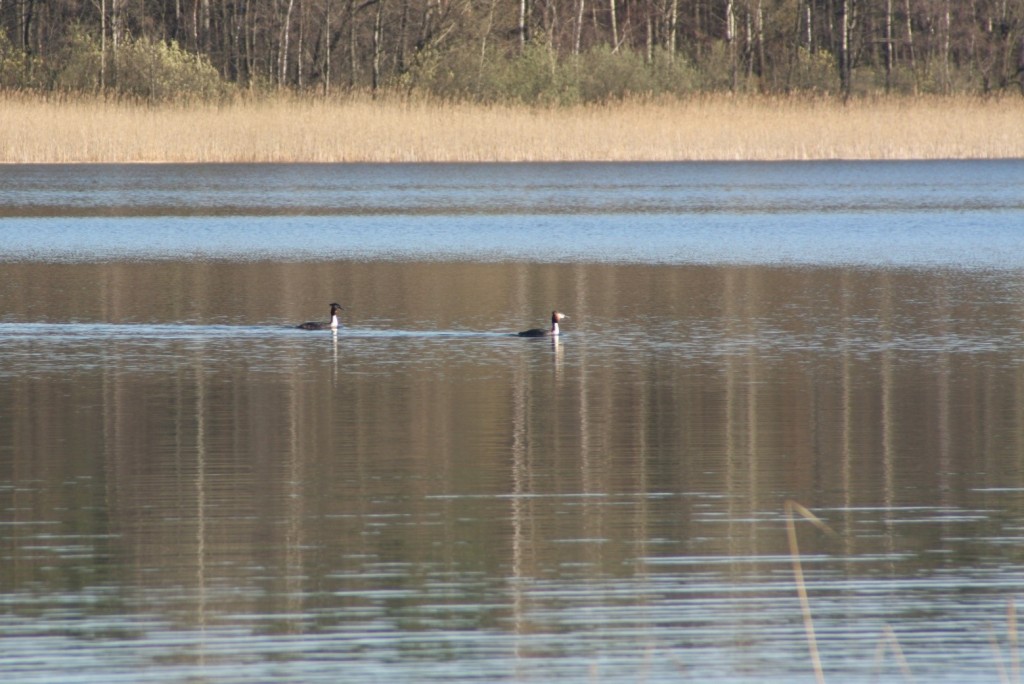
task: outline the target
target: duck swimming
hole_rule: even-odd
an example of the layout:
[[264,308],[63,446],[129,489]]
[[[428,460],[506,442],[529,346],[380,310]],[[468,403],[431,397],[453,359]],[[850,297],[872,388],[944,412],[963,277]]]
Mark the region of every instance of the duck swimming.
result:
[[569,317],[564,314],[557,311],[552,311],[551,320],[551,325],[550,329],[536,328],[524,331],[518,333],[518,336],[527,337],[538,337],[557,336],[560,334],[559,327],[559,321]]
[[326,329],[336,330],[339,326],[338,312],[344,309],[339,303],[330,303],[330,322],[311,321],[300,324],[297,328],[305,330],[328,330]]

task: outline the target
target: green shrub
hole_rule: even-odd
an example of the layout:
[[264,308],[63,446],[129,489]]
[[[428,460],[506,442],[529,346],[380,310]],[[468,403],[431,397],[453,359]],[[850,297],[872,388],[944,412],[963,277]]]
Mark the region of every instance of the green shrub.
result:
[[520,54],[510,58],[495,60],[483,75],[489,76],[493,83],[495,97],[501,100],[529,104],[555,105],[560,104],[569,104],[579,99],[567,70],[559,61],[556,53],[546,43],[535,41],[527,44]]
[[57,90],[76,92],[99,93],[102,86],[108,93],[137,98],[147,101],[194,100],[208,100],[220,97],[227,93],[228,87],[206,57],[190,53],[182,49],[174,42],[153,41],[148,39],[123,39],[115,52],[111,43],[107,43],[106,75],[101,84],[103,61],[100,43],[80,27],[71,27],[51,71],[50,87]]
[[701,59],[699,83],[701,90],[705,92],[727,92],[735,90],[741,91],[745,89],[744,74],[737,67],[736,60],[731,51],[735,50],[735,46],[731,46],[725,41],[714,41]]
[[483,102],[507,102],[543,105],[569,105],[584,102],[603,102],[641,96],[689,93],[697,87],[699,76],[691,64],[681,56],[671,61],[663,50],[656,51],[654,63],[646,63],[642,55],[627,51],[612,52],[609,47],[598,47],[572,58],[561,61],[547,43],[536,41],[526,45],[521,52],[507,56],[490,50],[484,53],[466,46],[445,51],[420,53],[415,64],[400,78],[399,84],[406,92],[420,92],[444,99],[466,99]]
[[681,54],[677,54],[671,59],[667,50],[660,48],[654,52],[653,73],[654,93],[660,95],[677,95],[681,96],[691,94],[700,89],[700,74],[691,61]]
[[892,70],[890,78],[890,91],[899,94],[916,94],[920,86],[918,76],[909,65],[899,64]]
[[650,62],[638,52],[624,51],[613,52],[606,46],[599,46],[589,51],[580,57],[579,86],[582,99],[586,102],[602,102],[640,97],[674,95],[679,96],[689,94],[699,89],[699,75],[687,59],[680,54],[672,58],[667,51],[661,48],[654,50]]
[[656,88],[653,71],[639,54],[627,51],[613,52],[609,46],[600,46],[588,51],[577,60],[578,86],[581,99],[585,102],[602,102],[621,99],[631,96],[652,94]]
[[[479,51],[474,51],[466,44],[442,51],[433,48],[420,51],[407,71],[398,77],[396,85],[408,93],[421,92],[441,99],[452,100],[465,99],[489,99],[482,95],[488,84],[484,83],[482,72],[484,68]],[[493,60],[493,55],[489,54],[485,57]]]
[[839,74],[835,57],[828,50],[809,50],[805,47],[798,47],[795,61],[790,71],[787,81],[790,90],[825,94],[838,92],[840,87]]
[[50,87],[59,90],[93,93],[99,92],[102,60],[102,56],[99,42],[94,39],[79,25],[73,25],[69,30],[60,49],[56,53],[56,58],[50,64]]
[[218,72],[205,57],[187,52],[179,47],[176,42],[151,41],[147,38],[124,42],[117,51],[115,62],[115,85],[118,93],[133,96],[152,101],[166,101],[178,99],[199,100],[212,100],[225,94],[225,86]]
[[399,79],[400,86],[408,92],[419,92],[443,99],[465,99],[482,102],[515,102],[529,104],[568,104],[577,99],[567,68],[559,62],[554,52],[545,43],[531,42],[518,54],[504,55],[490,49],[483,52],[477,47],[466,44],[441,51],[424,51],[418,54],[415,64]]

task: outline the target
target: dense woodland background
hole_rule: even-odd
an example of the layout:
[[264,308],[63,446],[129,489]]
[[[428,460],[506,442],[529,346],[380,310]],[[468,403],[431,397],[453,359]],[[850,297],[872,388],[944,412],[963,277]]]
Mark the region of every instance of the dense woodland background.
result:
[[1024,92],[1024,0],[0,0],[0,89],[52,92],[83,92],[151,99],[216,98],[239,92],[292,91],[328,94],[350,91],[397,92],[468,100],[557,104],[606,101],[621,97],[719,92],[803,93],[851,95],[866,93],[969,93]]

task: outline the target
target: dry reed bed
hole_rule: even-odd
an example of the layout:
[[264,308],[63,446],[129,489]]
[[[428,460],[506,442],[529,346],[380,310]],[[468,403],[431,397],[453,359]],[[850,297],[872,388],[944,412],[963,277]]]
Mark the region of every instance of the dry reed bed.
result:
[[979,99],[959,98],[899,98],[841,102],[833,100],[711,97],[669,102],[630,102],[610,105],[555,108],[373,100],[330,101],[281,98],[225,105],[149,106],[82,99],[54,102],[19,96],[0,97],[0,163],[153,162],[398,162],[866,159],[1024,158],[1024,138],[1019,131],[1024,118],[1024,98]]

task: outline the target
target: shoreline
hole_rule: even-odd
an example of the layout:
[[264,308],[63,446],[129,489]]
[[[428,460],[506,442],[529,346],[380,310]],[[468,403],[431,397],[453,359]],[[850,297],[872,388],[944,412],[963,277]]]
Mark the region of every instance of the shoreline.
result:
[[829,99],[715,96],[675,101],[641,101],[559,108],[395,100],[303,100],[287,96],[217,105],[149,105],[76,98],[55,102],[23,96],[0,95],[0,164],[351,163],[515,163],[739,161],[810,161],[1024,159],[1024,136],[1019,135],[1019,124],[1024,118],[1024,98],[899,97],[843,102]]
[[420,165],[424,166],[459,165],[589,165],[600,164],[619,165],[642,164],[646,165],[659,164],[748,164],[779,165],[785,164],[900,163],[987,162],[1015,162],[1024,161],[1024,156],[1007,156],[1003,157],[932,157],[882,158],[810,158],[792,159],[784,158],[762,159],[659,159],[655,160],[637,159],[611,160],[589,159],[563,160],[533,160],[413,161],[277,161],[177,161],[147,160],[125,161],[0,161],[0,168],[22,166],[186,166],[192,165],[225,166],[281,166],[308,165],[312,166],[351,165],[383,166],[392,165]]

